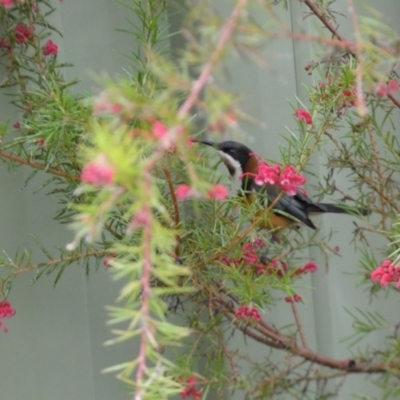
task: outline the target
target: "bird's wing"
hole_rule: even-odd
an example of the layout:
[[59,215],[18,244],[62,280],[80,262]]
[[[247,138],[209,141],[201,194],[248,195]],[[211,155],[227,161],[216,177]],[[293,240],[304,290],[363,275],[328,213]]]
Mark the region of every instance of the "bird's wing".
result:
[[[289,196],[284,194],[275,205],[273,209],[281,211],[286,214],[293,216],[295,220],[297,220],[303,223],[313,229],[316,229],[315,225],[311,221],[308,214],[310,208],[318,208],[316,203],[313,203],[310,199],[300,192],[299,192],[294,196]],[[271,185],[264,185],[260,186],[256,184],[252,185],[252,190],[260,195],[262,199],[269,201],[265,206],[272,203],[281,193],[280,189]],[[323,212],[322,208],[320,212]]]

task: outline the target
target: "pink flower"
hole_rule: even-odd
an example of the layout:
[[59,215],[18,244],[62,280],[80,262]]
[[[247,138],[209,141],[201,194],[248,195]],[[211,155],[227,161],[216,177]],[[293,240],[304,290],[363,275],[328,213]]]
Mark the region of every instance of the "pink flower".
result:
[[314,263],[312,262],[310,262],[306,264],[302,269],[305,274],[307,272],[314,273],[318,270],[318,266]]
[[[258,170],[257,174],[247,174],[254,176],[254,180],[256,184],[260,186],[264,184],[275,185],[279,187],[287,194],[291,196],[296,195],[299,190],[303,189],[299,187],[306,182],[306,178],[299,174],[297,174],[296,169],[292,166],[287,166],[282,173],[279,165],[270,166],[267,162],[260,162],[258,165]],[[246,174],[242,175],[245,176]]]
[[399,89],[399,85],[397,81],[396,80],[392,80],[388,82],[388,84],[383,83],[379,84],[378,88],[377,89],[377,95],[381,97],[384,97],[390,94],[396,93]]
[[385,260],[371,275],[371,280],[374,282],[380,282],[381,286],[384,287],[388,286],[390,282],[391,283],[397,281],[397,286],[400,287],[400,267],[396,266],[389,260]]
[[12,308],[11,304],[7,301],[2,301],[4,302],[0,302],[0,329],[1,327],[5,333],[6,331],[7,333],[8,329],[6,325],[1,319],[4,318],[10,318],[15,315],[16,311]]
[[296,169],[292,166],[288,166],[284,171],[279,180],[279,184],[282,190],[288,194],[288,195],[292,196],[296,195],[298,190],[301,185],[305,184],[306,178],[296,173]]
[[111,166],[107,160],[106,156],[104,154],[100,154],[95,161],[91,162],[85,166],[82,172],[81,177],[82,182],[90,184],[96,187],[100,187],[109,186],[114,183],[115,175],[115,169]]
[[58,51],[58,47],[53,41],[49,39],[46,43],[44,48],[43,51],[44,56],[55,55],[57,55]]
[[297,109],[296,112],[296,116],[300,122],[305,122],[309,125],[312,125],[312,119],[311,114],[307,111],[303,109]]
[[399,90],[399,84],[396,80],[392,80],[388,82],[388,91],[391,95],[392,94],[396,92]]
[[255,182],[257,185],[261,185],[266,184],[274,185],[278,184],[279,180],[279,176],[281,172],[280,166],[278,165],[271,166],[267,163],[265,162],[261,162],[258,166],[258,172],[256,176],[255,177]]
[[179,125],[172,128],[167,127],[166,125],[155,119],[151,117],[150,121],[152,125],[152,133],[155,138],[158,139],[162,147],[171,151],[176,151],[174,145],[179,135],[184,134],[185,130],[183,126]]
[[147,211],[149,210],[143,210],[142,208],[142,210],[136,213],[128,229],[127,233],[131,233],[134,230],[141,228],[148,227],[151,222],[151,214]]
[[15,29],[16,33],[15,35],[16,39],[19,43],[26,43],[28,39],[29,40],[32,35],[32,30],[29,29],[25,26],[21,24],[18,24]]
[[224,186],[219,184],[217,184],[210,190],[209,190],[208,194],[211,199],[215,199],[219,201],[222,201],[228,198],[229,194],[229,193],[228,189]]
[[16,0],[0,0],[0,4],[2,4],[6,9],[11,8],[14,4]]
[[194,196],[195,192],[189,185],[182,184],[184,185],[180,185],[175,191],[175,194],[178,200],[184,200]]
[[257,309],[247,306],[242,306],[237,310],[235,312],[235,317],[239,319],[259,321],[262,319],[261,315]]
[[383,97],[387,96],[388,92],[387,87],[387,85],[382,83],[378,86],[377,91],[378,96]]
[[168,135],[169,130],[166,125],[163,124],[157,120],[154,120],[152,123],[152,127],[154,136],[159,139],[161,140],[165,140]]

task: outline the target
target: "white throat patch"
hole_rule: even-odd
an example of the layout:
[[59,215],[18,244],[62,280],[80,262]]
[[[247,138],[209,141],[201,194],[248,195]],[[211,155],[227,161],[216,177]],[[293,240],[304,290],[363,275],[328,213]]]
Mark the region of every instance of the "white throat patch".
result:
[[232,169],[234,172],[231,176],[231,182],[230,195],[232,196],[236,196],[240,192],[242,184],[242,180],[241,177],[243,173],[242,167],[241,166],[239,162],[229,155],[221,151],[218,151],[219,154],[221,158],[224,163],[228,168],[231,172]]

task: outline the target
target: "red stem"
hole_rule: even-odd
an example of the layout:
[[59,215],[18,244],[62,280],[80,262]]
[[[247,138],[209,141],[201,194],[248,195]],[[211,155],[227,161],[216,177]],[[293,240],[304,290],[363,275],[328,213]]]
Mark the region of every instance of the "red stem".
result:
[[[141,298],[142,304],[140,313],[142,317],[142,327],[140,347],[138,359],[137,382],[138,389],[135,396],[135,400],[142,400],[142,384],[146,370],[146,364],[147,348],[149,332],[148,320],[149,314],[149,304],[151,293],[151,272],[152,268],[151,253],[152,231],[152,225],[151,220],[144,228],[143,247],[144,245],[143,252],[144,256],[143,261],[143,273],[141,281],[142,283],[142,291]],[[144,211],[147,212],[150,219],[152,218],[151,208],[147,207]],[[151,191],[151,181],[148,180],[147,188]]]
[[236,5],[227,23],[223,29],[223,31],[215,49],[199,77],[194,83],[189,95],[184,103],[181,107],[178,113],[178,118],[183,118],[187,116],[197,101],[202,91],[209,79],[213,70],[219,61],[226,46],[231,38],[236,27],[237,22],[248,3],[250,0],[239,0]]

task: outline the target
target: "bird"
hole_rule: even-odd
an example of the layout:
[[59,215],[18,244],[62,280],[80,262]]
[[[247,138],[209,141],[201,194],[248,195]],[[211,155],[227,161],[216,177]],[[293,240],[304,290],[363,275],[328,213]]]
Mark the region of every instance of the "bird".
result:
[[[266,184],[260,185],[256,184],[254,177],[257,173],[259,164],[258,159],[252,150],[244,144],[234,141],[226,141],[218,143],[206,140],[201,140],[196,138],[191,141],[213,147],[217,150],[222,161],[228,169],[231,178],[233,190],[236,190],[236,194],[244,198],[248,204],[252,204],[256,199],[260,199],[260,205],[267,209],[269,205],[273,204],[272,210],[263,218],[259,211],[256,215],[260,222],[259,227],[276,232],[294,225],[301,223],[313,229],[317,229],[310,217],[317,214],[329,213],[348,214],[352,212],[348,208],[344,208],[334,204],[329,203],[315,202],[305,195],[301,189],[293,196],[282,193],[281,188],[273,185]],[[369,215],[369,210],[362,208],[356,208],[356,212],[362,215]]]

